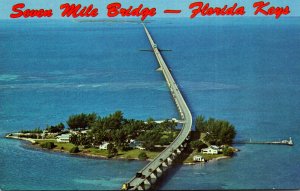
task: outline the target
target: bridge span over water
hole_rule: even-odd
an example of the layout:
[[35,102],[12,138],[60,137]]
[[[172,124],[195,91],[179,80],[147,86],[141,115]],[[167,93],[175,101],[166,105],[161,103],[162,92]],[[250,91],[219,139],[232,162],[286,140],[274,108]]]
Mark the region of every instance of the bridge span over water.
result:
[[157,180],[172,164],[174,160],[183,150],[187,145],[186,141],[188,140],[192,125],[192,116],[190,111],[170,71],[162,56],[161,55],[157,45],[154,42],[149,32],[143,23],[143,26],[156,58],[158,62],[160,71],[162,71],[173,98],[176,105],[181,118],[180,120],[183,124],[180,132],[173,142],[155,158],[150,162],[142,169],[136,173],[136,174],[133,178],[123,185],[122,189],[127,190],[146,190],[150,188],[155,184]]

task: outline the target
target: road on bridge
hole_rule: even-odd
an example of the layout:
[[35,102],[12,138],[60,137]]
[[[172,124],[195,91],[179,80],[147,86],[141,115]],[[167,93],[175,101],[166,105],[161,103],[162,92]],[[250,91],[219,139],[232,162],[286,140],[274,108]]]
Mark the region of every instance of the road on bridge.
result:
[[188,137],[191,130],[192,124],[192,116],[190,111],[179,89],[162,56],[161,55],[159,50],[157,46],[154,42],[149,32],[144,24],[143,25],[144,29],[148,38],[160,67],[161,72],[162,71],[174,100],[178,109],[183,125],[181,130],[179,134],[171,144],[141,170],[137,173],[143,176],[136,176],[126,183],[126,184],[130,190],[136,190],[140,189],[140,185],[142,185],[148,177],[152,174],[154,170],[158,169],[162,164],[165,161],[185,142]]

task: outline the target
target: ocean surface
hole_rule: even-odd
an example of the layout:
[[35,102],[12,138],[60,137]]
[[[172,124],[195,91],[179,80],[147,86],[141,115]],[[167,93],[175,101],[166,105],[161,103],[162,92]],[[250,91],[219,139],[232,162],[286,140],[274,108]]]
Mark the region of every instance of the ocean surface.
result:
[[[0,20],[0,29],[0,189],[5,190],[25,189],[30,190],[49,190],[66,189],[70,190],[117,189],[147,163],[146,162],[93,159],[31,149],[25,142],[3,138],[6,133],[65,122],[70,114],[94,112],[104,116],[117,110],[122,110],[127,118],[146,119],[150,117],[160,120],[179,116],[161,72],[155,71],[158,66],[152,53],[139,51],[151,48],[141,25],[133,23],[88,22],[82,23],[69,20]],[[234,158],[194,166],[183,165],[172,168],[163,179],[160,189],[245,189],[300,188],[300,51],[300,18],[245,18],[161,19],[148,22],[148,28],[154,39],[161,49],[172,49],[172,52],[162,52],[188,103],[194,117],[201,114],[206,116],[228,120],[235,125],[238,133],[236,140],[277,140],[292,137],[295,143],[293,147],[276,145],[235,145],[241,150]]]

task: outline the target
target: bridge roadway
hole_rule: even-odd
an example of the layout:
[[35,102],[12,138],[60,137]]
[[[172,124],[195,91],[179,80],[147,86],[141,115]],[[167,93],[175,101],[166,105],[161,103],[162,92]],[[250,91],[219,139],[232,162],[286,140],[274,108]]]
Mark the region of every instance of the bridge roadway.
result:
[[162,174],[172,163],[172,162],[176,157],[183,150],[186,145],[192,125],[192,116],[190,111],[179,89],[162,56],[157,46],[154,42],[152,38],[145,25],[143,24],[145,31],[151,45],[160,67],[161,72],[162,71],[175,102],[179,112],[183,125],[181,130],[179,134],[171,144],[164,150],[154,159],[150,162],[141,170],[131,180],[124,184],[122,189],[133,190],[145,190],[150,188]]

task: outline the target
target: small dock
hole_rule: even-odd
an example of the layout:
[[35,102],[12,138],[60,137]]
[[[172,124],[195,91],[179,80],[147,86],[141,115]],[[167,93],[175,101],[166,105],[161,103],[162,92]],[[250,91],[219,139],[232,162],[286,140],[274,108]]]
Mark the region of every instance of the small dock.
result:
[[233,144],[267,144],[282,145],[293,146],[294,144],[292,139],[291,137],[287,140],[284,139],[280,141],[252,141],[251,139],[248,141],[238,141]]

